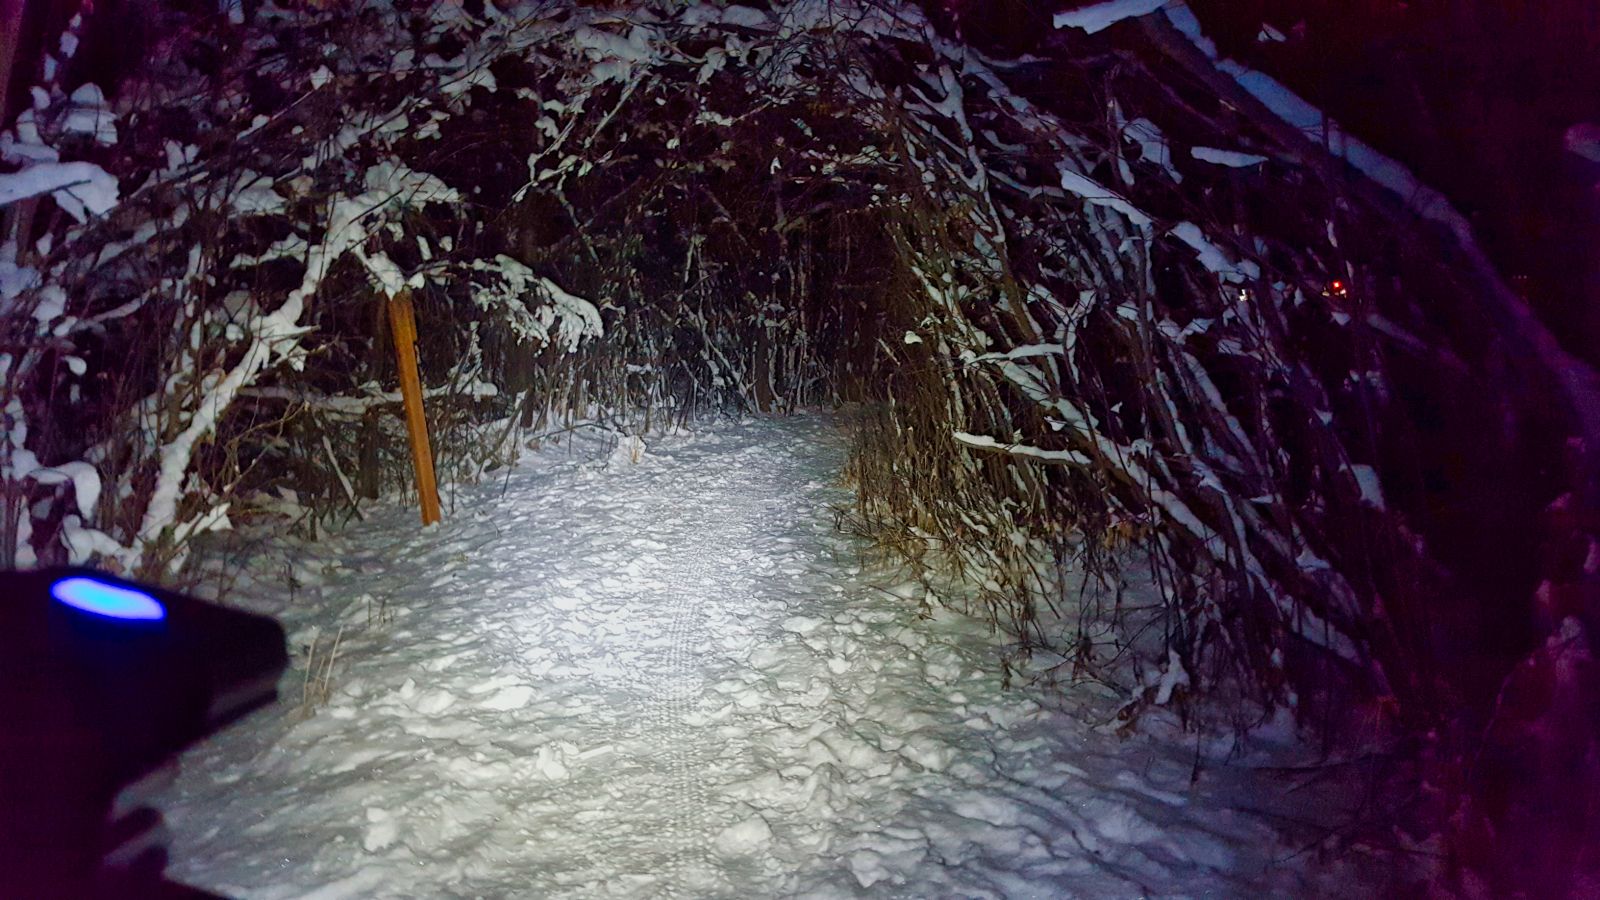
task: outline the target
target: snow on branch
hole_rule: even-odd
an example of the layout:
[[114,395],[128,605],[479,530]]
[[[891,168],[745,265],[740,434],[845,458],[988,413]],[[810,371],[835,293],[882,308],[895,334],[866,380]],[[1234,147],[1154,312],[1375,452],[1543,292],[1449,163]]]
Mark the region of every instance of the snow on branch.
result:
[[116,206],[118,195],[118,181],[98,165],[86,162],[47,162],[34,165],[14,173],[0,175],[0,208],[34,196],[48,194],[77,221],[82,222],[90,215],[103,215]]
[[1126,19],[1146,15],[1159,9],[1166,4],[1167,0],[1103,0],[1103,2],[1095,3],[1075,9],[1056,13],[1052,21],[1056,28],[1079,28],[1091,35]]
[[976,449],[994,451],[1060,464],[1089,465],[1093,460],[1079,452],[1068,450],[1050,450],[1017,443],[1004,443],[983,435],[977,435],[955,430],[952,435],[959,443]]
[[476,260],[469,265],[469,271],[487,276],[487,279],[474,279],[472,285],[473,302],[480,308],[503,316],[514,334],[520,339],[542,343],[553,343],[572,353],[585,338],[599,339],[605,334],[599,310],[594,303],[569,293],[549,279],[537,275],[525,265],[505,255],[497,255],[493,261]]

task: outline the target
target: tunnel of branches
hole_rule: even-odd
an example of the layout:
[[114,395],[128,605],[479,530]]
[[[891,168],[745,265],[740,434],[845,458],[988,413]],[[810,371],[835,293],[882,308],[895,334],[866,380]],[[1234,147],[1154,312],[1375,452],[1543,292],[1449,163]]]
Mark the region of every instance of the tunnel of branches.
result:
[[[776,3],[767,8],[640,3],[503,11],[473,4],[331,12],[263,7],[247,27],[176,16],[115,94],[115,135],[74,133],[57,114],[87,100],[62,75],[57,106],[25,114],[7,148],[52,143],[116,176],[121,200],[100,216],[48,198],[30,205],[5,319],[8,453],[60,472],[86,461],[106,484],[83,509],[66,478],[37,478],[7,495],[8,563],[95,561],[154,577],[181,578],[201,534],[285,514],[312,533],[347,520],[370,499],[413,489],[384,304],[403,291],[416,306],[421,366],[441,481],[470,480],[509,462],[521,447],[579,427],[639,435],[708,416],[834,409],[852,444],[847,474],[860,500],[840,518],[927,575],[956,572],[981,589],[969,606],[1015,635],[1017,650],[1061,653],[1063,680],[1091,674],[1120,644],[1058,617],[1064,570],[1104,575],[1086,600],[1159,640],[1154,659],[1190,673],[1186,710],[1251,720],[1287,707],[1327,742],[1384,747],[1423,764],[1409,800],[1475,797],[1459,833],[1497,846],[1536,805],[1576,830],[1541,850],[1569,856],[1600,844],[1583,796],[1499,776],[1514,754],[1592,755],[1589,737],[1540,726],[1552,710],[1585,708],[1578,731],[1597,725],[1587,666],[1569,663],[1597,609],[1580,582],[1594,524],[1584,374],[1494,273],[1443,199],[1353,154],[1337,127],[1299,128],[1218,59],[1182,9],[1097,32],[1042,28],[1026,48],[975,45],[911,5]],[[1164,586],[1162,609],[1118,611],[1118,568],[1153,564]]]

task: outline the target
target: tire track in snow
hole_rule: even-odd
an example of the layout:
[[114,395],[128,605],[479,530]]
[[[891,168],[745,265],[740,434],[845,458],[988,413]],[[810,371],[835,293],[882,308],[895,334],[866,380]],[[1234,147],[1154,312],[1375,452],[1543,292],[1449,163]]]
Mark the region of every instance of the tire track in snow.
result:
[[[664,743],[670,773],[665,800],[671,805],[674,849],[663,888],[665,897],[698,896],[715,887],[716,864],[711,845],[720,827],[731,823],[713,821],[708,813],[714,804],[706,782],[718,756],[712,729],[690,723],[705,696],[712,647],[706,600],[713,597],[719,605],[749,609],[755,588],[748,563],[771,488],[745,476],[753,467],[729,465],[725,450],[710,458],[696,457],[693,476],[675,478],[666,503],[679,511],[678,523],[688,520],[696,540],[679,546],[662,562],[662,580],[677,587],[668,603],[668,638],[661,665],[665,673],[650,696],[651,721]],[[736,475],[733,481],[723,476],[731,469]],[[755,448],[746,448],[739,456],[755,453]],[[708,468],[719,463],[717,472]]]
[[664,677],[657,681],[650,697],[650,718],[654,731],[665,743],[668,773],[664,802],[668,805],[673,830],[663,895],[676,898],[684,885],[687,866],[703,858],[705,850],[701,835],[701,806],[693,795],[692,735],[687,723],[690,702],[698,695],[691,644],[698,605],[684,592],[675,592],[675,598],[669,602],[668,640],[663,659]]

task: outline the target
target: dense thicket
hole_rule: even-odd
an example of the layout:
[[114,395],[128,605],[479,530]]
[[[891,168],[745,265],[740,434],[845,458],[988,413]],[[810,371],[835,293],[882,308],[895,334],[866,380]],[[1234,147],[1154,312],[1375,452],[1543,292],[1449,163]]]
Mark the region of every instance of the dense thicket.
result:
[[[1600,121],[1600,53],[1600,6],[1585,0],[1426,0],[1398,3],[1387,0],[1297,0],[1293,3],[1231,0],[1195,4],[1197,13],[1227,53],[1274,74],[1388,154],[1406,161],[1423,180],[1448,194],[1517,291],[1537,310],[1570,352],[1600,363],[1600,307],[1591,301],[1600,288],[1600,204],[1594,203],[1600,161],[1568,150],[1571,139],[1590,133]],[[1277,23],[1282,40],[1260,40],[1263,20]]]
[[622,434],[716,410],[777,411],[833,401],[858,403],[851,470],[862,500],[849,519],[915,559],[928,549],[981,587],[977,605],[1020,639],[1091,672],[1126,643],[1057,618],[1064,567],[1111,574],[1130,553],[1149,554],[1164,579],[1164,608],[1137,623],[1159,645],[1126,710],[1218,688],[1297,712],[1343,742],[1421,757],[1439,798],[1478,797],[1456,819],[1460,835],[1487,835],[1512,870],[1527,856],[1497,828],[1553,802],[1568,836],[1539,845],[1570,868],[1598,843],[1594,795],[1505,781],[1507,749],[1551,754],[1581,769],[1597,717],[1585,636],[1595,622],[1593,579],[1592,374],[1565,355],[1481,258],[1461,217],[1396,167],[1264,79],[1219,59],[1183,9],[1093,34],[1066,21],[1024,55],[974,48],[949,10],[885,3],[682,4],[641,2],[615,5],[365,3],[302,11],[263,4],[248,24],[187,17],[109,101],[60,64],[0,147],[32,205],[2,262],[7,563],[94,559],[157,576],[180,567],[192,538],[251,516],[292,512],[307,526],[408,481],[381,304],[400,290],[417,298],[425,385],[446,478],[470,478],[549,430],[590,425]]

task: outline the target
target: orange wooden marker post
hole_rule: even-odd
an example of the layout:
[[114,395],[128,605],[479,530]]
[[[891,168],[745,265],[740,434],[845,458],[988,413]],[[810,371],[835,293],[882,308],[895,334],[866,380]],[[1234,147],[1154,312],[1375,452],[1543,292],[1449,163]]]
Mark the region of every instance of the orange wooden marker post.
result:
[[423,406],[423,400],[415,346],[416,332],[414,311],[408,289],[388,299],[387,308],[396,351],[405,415],[414,465],[421,509],[421,518],[424,526],[440,521],[441,513],[429,436]]

